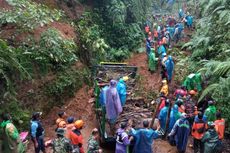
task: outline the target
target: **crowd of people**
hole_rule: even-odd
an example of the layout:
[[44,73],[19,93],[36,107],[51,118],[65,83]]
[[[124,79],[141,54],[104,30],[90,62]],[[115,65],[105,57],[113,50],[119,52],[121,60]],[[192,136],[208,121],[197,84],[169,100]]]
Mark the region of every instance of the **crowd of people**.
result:
[[[169,98],[169,86],[173,76],[174,66],[174,62],[172,56],[168,55],[170,48],[181,39],[184,27],[182,23],[184,22],[188,29],[192,29],[193,17],[188,13],[186,14],[180,9],[177,21],[173,16],[166,16],[160,21],[156,18],[156,24],[151,29],[149,25],[145,26],[146,38],[146,51],[148,59],[149,71],[156,72],[158,60],[161,68],[162,84],[160,91],[160,101],[159,106],[156,111],[156,115],[159,122],[154,130],[147,119],[143,121],[143,128],[139,129],[135,129],[126,122],[122,122],[114,134],[116,138],[116,153],[125,153],[129,152],[138,153],[153,153],[152,146],[154,139],[161,138],[166,135],[170,145],[175,145],[179,153],[185,153],[187,146],[189,136],[193,136],[193,145],[194,153],[220,153],[222,150],[222,140],[224,139],[225,121],[221,116],[221,112],[217,111],[213,100],[208,100],[208,106],[204,111],[199,109],[195,101],[195,97],[197,93],[196,89],[191,90],[187,90],[186,86],[181,86],[181,89],[176,89],[172,97]],[[41,112],[36,112],[32,114],[29,133],[34,146],[35,153],[41,152],[46,153],[46,147],[52,146],[54,153],[84,153],[84,143],[81,130],[84,128],[84,121],[67,115],[65,112],[59,112],[56,122],[56,139],[44,141],[45,130],[40,120]],[[117,80],[111,80],[108,86],[104,86],[101,90],[100,99],[100,105],[104,107],[106,111],[106,117],[110,125],[111,130],[115,128],[115,124],[118,117],[122,111],[124,104],[125,106],[127,92],[126,87],[127,75]],[[0,116],[0,123],[1,132],[0,139],[3,140],[1,146],[0,151],[4,153],[25,153],[25,145],[23,140],[17,129],[12,122],[10,115],[5,113]],[[102,153],[103,151],[99,145],[99,131],[95,127],[92,131],[88,140],[87,153]]]

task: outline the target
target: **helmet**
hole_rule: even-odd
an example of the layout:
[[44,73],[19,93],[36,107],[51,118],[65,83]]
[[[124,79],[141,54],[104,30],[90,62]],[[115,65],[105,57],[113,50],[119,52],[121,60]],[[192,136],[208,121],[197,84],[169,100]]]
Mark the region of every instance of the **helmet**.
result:
[[68,117],[67,120],[68,123],[73,123],[74,121],[74,117]]
[[77,120],[74,124],[77,129],[78,129],[82,128],[84,124],[83,120]]
[[167,80],[162,80],[162,83],[165,84],[167,83]]
[[130,78],[128,76],[124,76],[123,79],[125,81],[126,81]]
[[190,90],[189,93],[191,95],[196,95],[197,92],[194,90]]
[[59,128],[65,128],[66,126],[66,122],[64,121],[60,121],[58,125]]

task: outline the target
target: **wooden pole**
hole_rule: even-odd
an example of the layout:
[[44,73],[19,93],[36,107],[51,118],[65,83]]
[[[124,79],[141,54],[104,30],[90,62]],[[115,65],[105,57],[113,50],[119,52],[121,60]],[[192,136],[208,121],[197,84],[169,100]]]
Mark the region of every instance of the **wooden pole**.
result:
[[168,131],[169,133],[168,129],[170,120],[170,116],[171,112],[172,102],[170,102],[168,111],[167,116],[166,123],[166,127],[165,132],[163,138],[166,139],[167,137]]
[[[155,119],[157,115],[157,111],[158,111],[162,101],[161,100],[159,97],[160,101],[158,102],[157,103],[157,104],[154,114],[153,114],[150,126],[150,128],[153,128],[153,126]],[[157,100],[156,99],[156,101],[157,101]]]

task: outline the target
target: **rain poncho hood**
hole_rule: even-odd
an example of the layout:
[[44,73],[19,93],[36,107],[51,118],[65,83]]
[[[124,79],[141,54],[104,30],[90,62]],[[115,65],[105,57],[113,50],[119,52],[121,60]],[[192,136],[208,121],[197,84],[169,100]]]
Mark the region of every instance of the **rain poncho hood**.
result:
[[210,121],[213,121],[213,123],[216,119],[216,107],[212,105],[208,107],[205,111],[204,115],[207,116],[208,123]]
[[118,92],[122,107],[123,105],[124,107],[126,100],[126,93],[127,95],[126,88],[126,84],[124,80],[124,79],[121,78],[117,84],[117,88],[116,86]]
[[117,82],[115,80],[111,80],[110,83],[109,89],[106,92],[106,115],[107,119],[113,120],[117,120],[116,119],[121,112],[122,112],[122,108],[119,96],[116,88]]

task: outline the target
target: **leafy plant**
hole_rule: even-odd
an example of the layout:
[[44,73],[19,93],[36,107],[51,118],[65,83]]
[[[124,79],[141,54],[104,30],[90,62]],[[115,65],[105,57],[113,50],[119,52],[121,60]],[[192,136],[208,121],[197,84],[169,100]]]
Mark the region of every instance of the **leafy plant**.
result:
[[19,28],[25,30],[31,30],[39,26],[43,26],[50,23],[51,22],[59,20],[63,13],[57,10],[51,10],[47,7],[44,5],[33,2],[30,0],[6,0],[12,8],[10,9],[4,10],[4,9],[0,11],[0,24],[13,24]]

